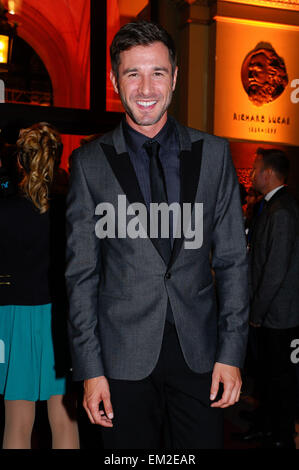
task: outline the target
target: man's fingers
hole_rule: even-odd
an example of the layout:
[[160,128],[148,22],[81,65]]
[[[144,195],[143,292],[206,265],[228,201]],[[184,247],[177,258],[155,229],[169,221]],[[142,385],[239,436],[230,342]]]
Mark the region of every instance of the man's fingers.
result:
[[237,402],[237,398],[239,393],[239,385],[237,382],[233,388],[226,404],[225,403],[225,407],[231,406],[235,404]]
[[230,398],[233,388],[234,384],[229,382],[225,382],[227,383],[224,383],[224,390],[221,399],[211,405],[211,407],[224,407],[229,402]]
[[113,427],[113,424],[111,420],[109,419],[104,415],[102,415],[100,419],[99,419],[97,424],[98,424],[104,427]]
[[91,422],[94,424],[99,424],[99,419],[100,421],[101,417],[99,409],[99,403],[95,404],[92,402],[87,401],[85,406],[85,410],[87,411],[89,417],[91,417]]
[[223,390],[222,397],[218,401],[211,404],[211,407],[225,408],[234,404],[239,400],[242,382],[239,368],[232,366],[216,362],[214,366],[211,391],[212,391],[217,378],[218,385],[219,387],[219,382],[223,383]]
[[216,398],[219,388],[219,377],[217,376],[212,376],[212,382],[210,392],[210,400],[214,400]]
[[241,391],[241,387],[240,386],[237,394],[236,401],[237,402],[238,402],[240,398]]
[[101,419],[102,419],[99,408],[99,404],[98,403],[94,404],[95,403],[91,403],[87,405],[89,406],[88,407],[90,412],[95,423],[96,424],[100,424]]
[[110,400],[110,396],[103,398],[103,404],[106,415],[110,420],[112,420],[114,416],[112,405]]
[[239,400],[241,387],[240,383],[238,381],[236,382],[228,382],[224,383],[224,391],[222,396],[220,400],[219,401],[212,404],[211,407],[216,407],[225,408],[233,405]]
[[[113,410],[110,399],[110,394],[109,385],[107,379],[103,376],[92,378],[84,381],[84,394],[83,405],[92,424],[97,424],[106,427],[112,427]],[[103,404],[104,409],[100,409],[100,404]]]
[[87,402],[85,406],[84,407],[87,413],[92,424],[97,424],[106,427],[112,427],[113,425],[111,419],[108,419],[106,415],[105,417],[104,411],[99,409],[99,405],[98,403],[94,404],[94,403]]
[[90,412],[85,401],[83,402],[83,406],[87,414],[89,419],[92,424],[95,424],[94,420],[91,413]]

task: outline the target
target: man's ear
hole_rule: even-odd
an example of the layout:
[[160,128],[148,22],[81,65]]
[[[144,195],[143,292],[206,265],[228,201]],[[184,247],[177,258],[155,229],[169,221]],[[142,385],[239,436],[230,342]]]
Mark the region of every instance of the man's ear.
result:
[[115,92],[118,94],[118,87],[117,80],[112,70],[110,72],[110,79],[111,81]]
[[272,169],[273,168],[267,168],[264,170],[267,178],[267,181],[269,181],[272,177],[274,173]]
[[178,71],[178,67],[176,66],[173,76],[172,91],[174,91],[176,86],[177,77]]

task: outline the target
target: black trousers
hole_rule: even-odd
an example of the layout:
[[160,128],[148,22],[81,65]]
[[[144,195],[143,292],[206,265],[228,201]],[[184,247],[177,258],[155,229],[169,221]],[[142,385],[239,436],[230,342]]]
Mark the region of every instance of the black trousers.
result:
[[261,408],[261,421],[265,431],[272,431],[275,440],[283,441],[287,442],[293,440],[293,435],[295,428],[296,396],[297,392],[296,381],[296,372],[295,365],[291,361],[291,341],[296,338],[299,338],[299,328],[281,329],[275,329],[263,327],[257,329],[258,358]]
[[210,449],[223,448],[223,410],[209,407],[211,403],[209,399],[212,373],[198,374],[192,371],[185,362],[174,325],[166,322],[162,346],[158,362],[152,373],[143,380],[135,381],[108,379],[110,387],[111,400],[114,411],[113,428],[102,428],[103,445],[105,449]]

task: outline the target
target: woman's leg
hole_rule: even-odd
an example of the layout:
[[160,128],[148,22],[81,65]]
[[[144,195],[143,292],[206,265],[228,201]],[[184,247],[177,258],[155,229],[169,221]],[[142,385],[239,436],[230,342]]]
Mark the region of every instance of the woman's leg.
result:
[[31,436],[35,418],[35,402],[23,400],[5,400],[5,423],[3,443],[3,449],[31,449]]
[[80,449],[78,427],[76,413],[76,398],[72,395],[54,395],[47,401],[49,421],[52,433],[52,449]]

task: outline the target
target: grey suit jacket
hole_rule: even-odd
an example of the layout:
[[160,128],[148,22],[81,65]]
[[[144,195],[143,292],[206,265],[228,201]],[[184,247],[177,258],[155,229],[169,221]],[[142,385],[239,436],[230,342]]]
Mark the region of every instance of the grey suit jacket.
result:
[[[160,253],[156,238],[97,238],[94,228],[99,218],[95,213],[96,205],[107,201],[116,208],[116,235],[119,222],[117,207],[118,195],[126,195],[128,204],[144,201],[126,147],[121,124],[112,132],[74,151],[67,214],[68,247],[66,276],[70,303],[69,325],[74,380],[81,380],[102,375],[117,379],[139,380],[149,375],[157,363],[161,347],[166,314],[167,302],[169,298],[181,347],[186,361],[190,368],[199,373],[211,371],[215,361],[240,367],[243,363],[247,340],[248,302],[247,255],[237,177],[230,157],[228,143],[223,139],[182,126],[175,121],[180,141],[181,203],[203,203],[203,245],[197,249],[187,249],[183,238],[175,240],[171,259],[167,267]],[[193,208],[192,223],[195,217]]]
[[294,198],[283,187],[274,194],[254,224],[250,254],[251,320],[256,323],[261,323],[264,327],[284,329],[299,326],[299,208]]

